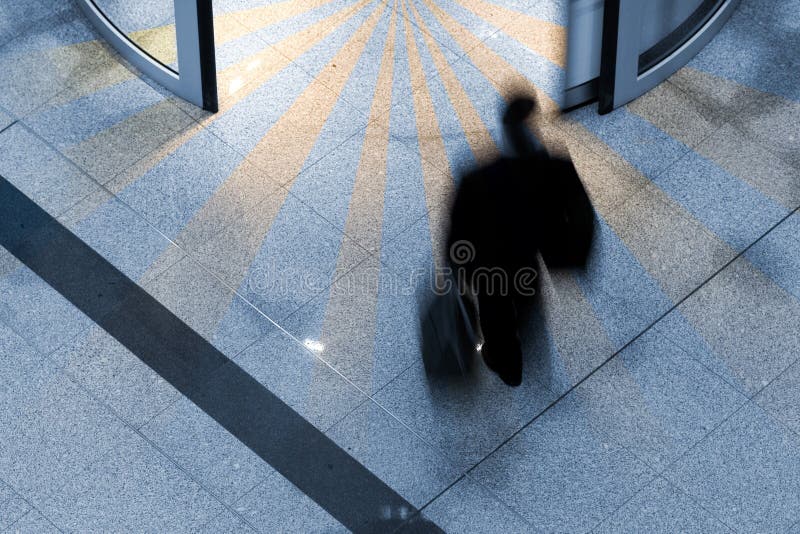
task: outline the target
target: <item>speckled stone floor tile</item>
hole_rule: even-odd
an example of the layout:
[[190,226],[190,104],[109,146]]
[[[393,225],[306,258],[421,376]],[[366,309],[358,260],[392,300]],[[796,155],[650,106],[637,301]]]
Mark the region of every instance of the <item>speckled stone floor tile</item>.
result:
[[657,478],[601,524],[593,531],[601,533],[640,532],[656,532],[677,531],[689,533],[732,533],[732,529],[694,502],[691,498],[662,478]]
[[[0,174],[234,362],[218,370],[223,375],[241,368],[422,512],[421,518],[452,532],[786,530],[800,525],[796,454],[799,420],[800,217],[788,215],[800,205],[800,95],[796,86],[799,1],[744,0],[715,40],[668,81],[621,109],[601,117],[591,105],[558,117],[567,70],[568,0],[214,0],[220,112],[213,115],[185,102],[138,73],[95,33],[76,2],[3,0],[0,17]],[[231,532],[344,531],[345,526],[120,344],[2,248],[0,264],[0,527],[21,532],[106,530]],[[538,264],[535,305],[523,317],[524,384],[508,389],[477,357],[470,374],[450,381],[425,374],[419,340],[420,321],[437,267],[444,267],[448,208],[463,172],[506,149],[500,118],[506,97],[520,89],[537,93],[542,115],[533,121],[550,153],[571,155],[596,209],[595,237],[585,269],[552,270]],[[167,65],[177,62],[172,4],[152,1],[105,6],[120,28]],[[414,513],[414,509],[381,509],[386,525]]]
[[623,504],[654,478],[654,473],[649,467],[603,433],[591,430],[589,417],[577,399],[569,398],[560,402],[481,463],[473,473],[477,481],[484,485],[542,531],[587,531],[593,528],[605,517]]
[[800,514],[797,505],[800,499],[800,481],[797,476],[799,468],[796,452],[799,437],[774,420],[756,405],[751,403],[745,406],[664,473],[666,478],[689,495],[693,500],[718,517],[744,531],[780,531],[788,528],[796,522]]
[[523,532],[530,531],[535,527],[485,489],[469,478],[463,478],[425,508],[424,515],[448,532],[465,532],[484,533],[488,534],[499,531],[510,532]]

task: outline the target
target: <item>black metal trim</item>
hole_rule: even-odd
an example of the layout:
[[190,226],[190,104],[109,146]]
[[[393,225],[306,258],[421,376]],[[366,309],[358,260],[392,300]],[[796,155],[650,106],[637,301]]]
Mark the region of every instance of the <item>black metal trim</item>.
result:
[[616,69],[619,32],[619,23],[621,0],[606,0],[604,7],[600,74],[598,86],[598,111],[601,115],[609,113],[614,110],[614,97],[616,78]]
[[565,92],[565,99],[564,97],[565,107],[561,110],[565,113],[596,101],[598,97],[599,78],[594,78],[582,84],[569,88]]
[[705,0],[686,20],[668,35],[649,49],[640,55],[638,65],[638,71],[640,75],[657,65],[679,48],[706,25],[723,4],[725,0]]
[[154,56],[130,37],[127,32],[123,30],[112,21],[103,9],[99,6],[95,0],[90,0],[95,7],[98,13],[101,14],[110,27],[114,29],[119,35],[125,38],[128,42],[139,50],[143,54],[155,62],[174,73],[175,75],[180,76],[180,73],[171,66]]
[[203,102],[203,108],[208,111],[214,113],[218,112],[218,100],[217,77],[215,55],[214,29],[212,0],[197,0],[198,34]]

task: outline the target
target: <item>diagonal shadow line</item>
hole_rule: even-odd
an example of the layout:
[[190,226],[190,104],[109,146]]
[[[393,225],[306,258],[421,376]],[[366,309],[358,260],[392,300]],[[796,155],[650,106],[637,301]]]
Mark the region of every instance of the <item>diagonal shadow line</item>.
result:
[[[0,244],[58,292],[207,414],[347,528],[356,532],[388,532],[405,525],[409,517],[420,517],[416,508],[326,436],[187,325],[149,294],[52,217],[0,175]],[[413,531],[442,532],[436,525],[423,519],[414,520]]]

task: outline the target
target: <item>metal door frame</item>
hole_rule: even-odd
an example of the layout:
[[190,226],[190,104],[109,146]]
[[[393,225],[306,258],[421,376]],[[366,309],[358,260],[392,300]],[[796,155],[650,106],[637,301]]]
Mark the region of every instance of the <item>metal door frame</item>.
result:
[[129,62],[147,76],[182,98],[206,110],[213,112],[218,111],[218,104],[213,23],[212,0],[174,0],[176,37],[177,41],[178,72],[163,64],[134,42],[109,19],[93,0],[79,0],[79,4],[92,23],[107,41],[112,46]]
[[640,96],[665,80],[686,64],[705,47],[722,28],[738,5],[740,0],[708,0],[685,22],[662,41],[644,53],[640,54],[640,34],[645,5],[644,0],[606,0],[604,13],[601,70],[598,87],[599,112],[604,115]]

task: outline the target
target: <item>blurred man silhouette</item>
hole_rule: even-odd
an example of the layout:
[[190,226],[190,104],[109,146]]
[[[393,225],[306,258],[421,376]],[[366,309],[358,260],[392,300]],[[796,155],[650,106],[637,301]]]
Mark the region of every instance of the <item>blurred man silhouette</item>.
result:
[[535,269],[539,252],[549,268],[581,266],[585,264],[593,235],[594,217],[590,202],[571,160],[550,157],[526,126],[526,120],[535,110],[534,99],[519,96],[509,104],[503,116],[504,133],[511,153],[466,174],[461,180],[452,208],[448,239],[449,261],[465,303],[477,300],[477,312],[483,342],[480,351],[485,363],[508,385],[517,386],[521,383],[523,363],[521,344],[518,332],[519,309],[536,291],[538,278]]

